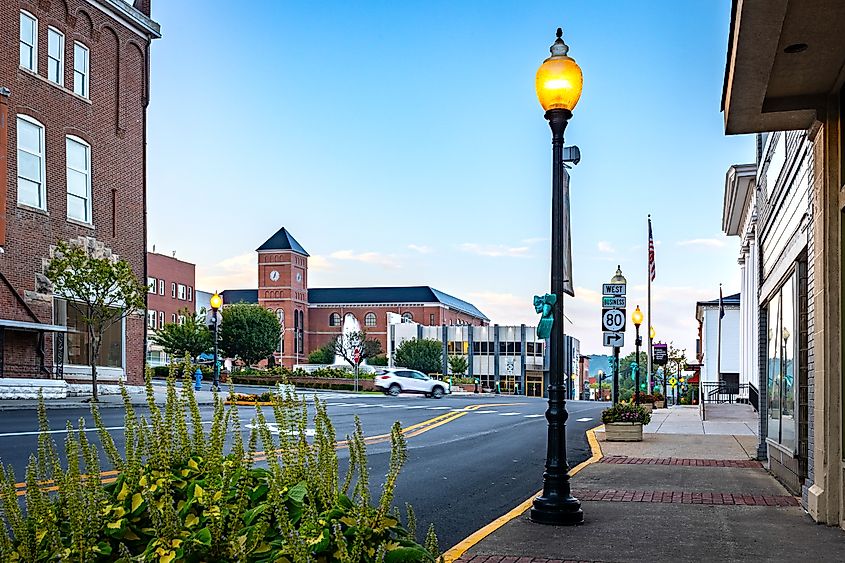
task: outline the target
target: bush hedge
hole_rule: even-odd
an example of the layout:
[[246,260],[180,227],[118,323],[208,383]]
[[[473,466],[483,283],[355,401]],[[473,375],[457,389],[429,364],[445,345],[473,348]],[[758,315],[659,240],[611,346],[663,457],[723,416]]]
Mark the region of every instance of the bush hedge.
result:
[[[224,407],[221,398],[216,396],[211,426],[207,431],[188,378],[178,391],[173,377],[168,379],[166,404],[161,409],[155,402],[149,371],[146,385],[149,414],[139,419],[124,388],[125,454],[121,453],[102,421],[95,403],[91,407],[102,448],[117,474],[109,484],[101,483],[98,447],[88,439],[82,419],[76,429],[69,425],[65,446],[67,463],[64,467],[49,429],[43,400],[38,407],[41,434],[27,470],[25,504],[21,507],[11,466],[0,471],[0,501],[3,529],[0,533],[0,561],[70,561],[103,562],[158,561],[165,563],[212,561],[275,562],[332,561],[397,563],[404,561],[433,562],[437,551],[437,539],[431,527],[424,546],[415,541],[415,519],[409,509],[407,528],[401,524],[398,510],[391,508],[397,476],[406,459],[406,442],[398,422],[391,429],[390,467],[379,500],[371,502],[364,434],[356,417],[354,434],[348,440],[349,468],[344,479],[340,480],[335,433],[324,403],[315,399],[313,422],[304,401],[293,394],[273,395],[272,411],[280,434],[273,436],[259,407],[245,443],[238,407]],[[305,437],[306,426],[317,432],[311,443]],[[254,465],[266,455],[266,469]],[[231,447],[224,446],[231,430]],[[186,364],[183,369],[190,374],[193,366]]]

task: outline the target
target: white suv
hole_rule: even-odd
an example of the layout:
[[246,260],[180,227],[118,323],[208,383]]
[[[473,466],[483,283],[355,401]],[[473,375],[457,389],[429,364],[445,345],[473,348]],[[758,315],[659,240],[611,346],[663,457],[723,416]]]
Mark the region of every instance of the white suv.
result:
[[450,393],[449,385],[442,381],[430,377],[418,371],[402,368],[388,368],[378,372],[375,376],[374,383],[376,389],[392,396],[397,396],[402,392],[423,394],[427,397],[439,399],[445,394]]

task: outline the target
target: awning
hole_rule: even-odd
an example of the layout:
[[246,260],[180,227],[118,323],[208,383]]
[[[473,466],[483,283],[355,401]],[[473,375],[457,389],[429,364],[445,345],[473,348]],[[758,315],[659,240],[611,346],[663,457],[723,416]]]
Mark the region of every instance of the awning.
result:
[[66,326],[33,322],[20,321],[5,319],[0,319],[0,328],[22,331],[45,332],[68,332],[68,328]]

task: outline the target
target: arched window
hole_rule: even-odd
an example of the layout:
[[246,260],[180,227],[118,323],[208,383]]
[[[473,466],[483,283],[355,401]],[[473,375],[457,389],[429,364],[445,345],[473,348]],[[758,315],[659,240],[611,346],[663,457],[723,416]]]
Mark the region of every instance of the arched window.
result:
[[411,322],[413,321],[413,317],[412,313],[408,312],[406,312],[402,314],[403,323],[404,322]]
[[370,327],[375,327],[377,323],[377,318],[375,314],[371,312],[368,312],[365,316],[365,326]]
[[341,322],[341,319],[340,314],[335,312],[336,313],[331,313],[329,319],[329,326],[336,327],[336,326],[340,326]]

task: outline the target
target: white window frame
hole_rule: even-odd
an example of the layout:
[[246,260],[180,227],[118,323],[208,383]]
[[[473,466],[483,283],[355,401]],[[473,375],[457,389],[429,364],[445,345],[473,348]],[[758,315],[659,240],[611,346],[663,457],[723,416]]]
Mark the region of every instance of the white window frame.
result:
[[[19,66],[35,73],[38,73],[38,19],[32,14],[24,10],[20,10],[19,27]],[[25,17],[33,21],[33,34],[34,36],[29,39],[33,42],[32,46],[28,43],[24,43],[31,51],[31,57],[32,67],[20,64],[20,44],[22,41],[20,38],[21,29],[20,24],[23,17]]]
[[161,328],[165,327],[164,326],[165,314],[163,311],[159,311],[158,314],[159,321],[158,326]]
[[176,315],[177,314],[173,313],[171,315],[171,322],[174,323],[176,322]]
[[189,301],[193,301],[193,290],[192,286],[188,286],[187,289],[187,300]]
[[186,300],[186,286],[183,284],[178,284],[177,287],[177,298],[180,300]]
[[158,293],[160,296],[164,296],[165,292],[165,280],[163,279],[159,279],[158,282]]
[[152,277],[148,277],[148,293],[150,293],[155,294],[157,290],[157,282],[156,278]]
[[[17,114],[17,122],[24,121],[39,128],[39,141],[41,150],[40,154],[31,152],[24,149],[24,152],[38,156],[40,160],[40,178],[39,195],[40,205],[34,206],[28,203],[21,202],[20,189],[20,172],[21,166],[17,166],[18,173],[16,185],[18,192],[17,200],[19,204],[47,211],[46,169],[45,130],[45,126],[35,119],[25,114]],[[17,138],[16,141],[16,159],[18,160],[18,153],[22,150],[20,147],[20,126],[18,125],[16,131]],[[27,178],[24,178],[26,181],[33,181]]]
[[156,329],[156,311],[152,310],[147,310],[147,328],[154,330]]
[[186,320],[186,318],[185,316],[180,314],[180,315],[177,316],[177,322],[180,326],[184,324]]
[[[48,26],[48,56],[47,79],[61,86],[64,86],[65,39],[64,34],[60,31],[52,26]],[[51,41],[53,37],[57,37],[59,42],[58,59],[55,59],[51,56]],[[58,66],[57,75],[55,78],[50,76],[51,68],[50,62],[54,59]]]
[[[81,138],[72,135],[66,137],[66,184],[69,177],[68,170],[72,170],[78,172],[86,174],[86,187],[85,208],[86,218],[71,217],[70,212],[70,205],[67,206],[67,214],[68,218],[88,224],[93,224],[92,211],[92,207],[91,154],[91,146]],[[70,167],[67,157],[68,153],[68,143],[73,142],[84,146],[86,150],[87,170],[79,170]],[[70,193],[69,186],[66,186],[68,199],[72,197],[81,198],[80,196]]]
[[[74,46],[73,85],[73,89],[74,93],[85,98],[90,98],[90,49],[82,43],[75,41]],[[84,62],[84,68],[81,70],[77,69],[77,65],[78,53],[77,49],[81,49],[85,53]]]
[[176,284],[175,282],[171,282],[171,298],[176,298],[177,293]]

